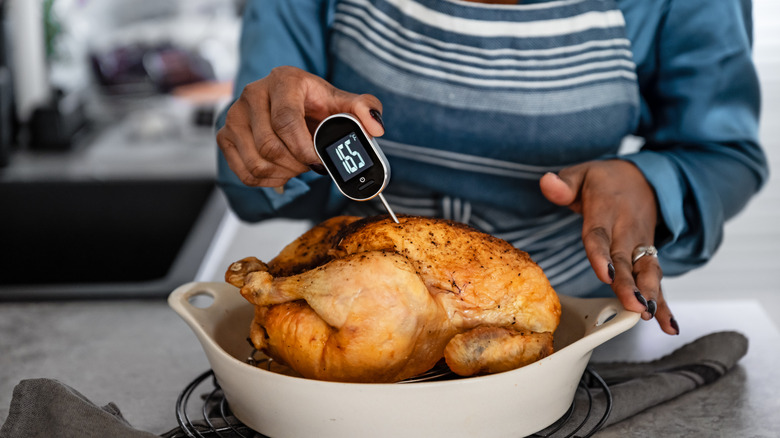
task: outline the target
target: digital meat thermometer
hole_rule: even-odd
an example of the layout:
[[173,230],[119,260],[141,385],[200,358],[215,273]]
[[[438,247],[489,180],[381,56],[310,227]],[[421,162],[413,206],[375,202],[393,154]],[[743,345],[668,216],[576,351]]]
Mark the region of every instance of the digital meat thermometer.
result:
[[354,115],[345,113],[341,113],[330,116],[321,122],[314,134],[314,145],[316,153],[324,164],[329,174],[342,194],[353,200],[360,201],[366,201],[378,196],[393,220],[398,224],[399,221],[382,194],[390,179],[390,164],[376,142],[366,131]]

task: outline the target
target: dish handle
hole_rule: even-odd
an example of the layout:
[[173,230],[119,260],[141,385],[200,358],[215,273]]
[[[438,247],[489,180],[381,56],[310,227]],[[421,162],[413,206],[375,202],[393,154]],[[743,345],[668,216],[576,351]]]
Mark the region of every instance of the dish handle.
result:
[[583,351],[590,351],[609,340],[633,327],[640,320],[640,314],[625,309],[617,298],[587,298],[561,297],[562,305],[580,316],[576,319],[585,323],[583,336],[577,343],[579,348]]
[[237,288],[227,283],[215,282],[190,282],[176,288],[168,297],[169,306],[190,326],[199,338],[210,338],[215,333],[221,314],[240,305],[248,304],[242,297]]

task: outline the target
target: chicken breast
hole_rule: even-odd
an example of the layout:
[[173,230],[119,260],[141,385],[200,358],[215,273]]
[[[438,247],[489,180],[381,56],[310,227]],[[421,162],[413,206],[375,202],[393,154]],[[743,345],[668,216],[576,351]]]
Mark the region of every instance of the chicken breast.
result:
[[466,376],[510,370],[535,361],[552,353],[552,336],[560,320],[560,301],[541,269],[528,256],[508,243],[464,225],[440,219],[402,216],[397,224],[387,217],[362,219],[341,216],[322,222],[293,242],[268,264],[251,257],[233,263],[226,272],[226,280],[240,289],[243,296],[257,307],[250,337],[257,348],[308,378],[349,382],[397,382],[431,369],[443,356],[453,372]]

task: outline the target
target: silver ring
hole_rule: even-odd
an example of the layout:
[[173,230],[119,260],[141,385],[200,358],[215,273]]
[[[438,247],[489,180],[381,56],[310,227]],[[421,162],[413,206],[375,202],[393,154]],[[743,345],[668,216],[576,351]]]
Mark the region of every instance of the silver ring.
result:
[[657,257],[658,251],[652,244],[648,246],[639,246],[635,248],[632,254],[632,264],[634,264],[640,259],[645,256]]

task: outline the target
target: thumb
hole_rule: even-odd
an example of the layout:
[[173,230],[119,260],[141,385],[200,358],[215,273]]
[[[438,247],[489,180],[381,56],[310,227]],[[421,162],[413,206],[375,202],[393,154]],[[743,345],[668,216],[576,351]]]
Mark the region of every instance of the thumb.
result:
[[381,104],[377,105],[370,101],[367,102],[363,101],[358,105],[354,106],[351,112],[356,115],[368,133],[373,137],[379,137],[385,134],[385,130],[381,110]]
[[551,202],[560,206],[570,206],[575,203],[578,199],[582,181],[581,172],[570,172],[566,175],[566,179],[552,172],[547,172],[540,180],[540,188],[544,196]]
[[378,137],[383,135],[385,131],[382,115],[383,106],[380,100],[374,96],[369,94],[362,94],[358,95],[336,89],[334,95],[336,108],[332,108],[333,112],[349,112],[356,116],[369,134],[374,137]]

